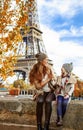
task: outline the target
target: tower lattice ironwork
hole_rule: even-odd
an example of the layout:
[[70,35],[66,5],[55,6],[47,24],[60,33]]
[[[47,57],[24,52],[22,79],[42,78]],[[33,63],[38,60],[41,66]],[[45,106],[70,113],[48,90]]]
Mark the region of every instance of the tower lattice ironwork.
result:
[[28,9],[28,19],[27,26],[29,27],[29,31],[23,38],[23,43],[19,44],[19,49],[18,53],[20,54],[21,53],[22,55],[22,50],[24,47],[23,54],[24,58],[33,58],[36,53],[42,52],[46,53],[46,51],[42,38],[42,31],[40,29],[38,14],[37,4],[37,0],[28,0],[26,3],[26,5]]
[[[27,73],[26,74],[28,78],[28,75],[31,68],[36,62],[35,54],[39,53],[41,52],[46,53],[45,45],[44,45],[42,37],[42,31],[40,29],[38,14],[37,1],[38,0],[28,0],[26,3],[27,8],[28,6],[28,19],[27,26],[29,26],[29,30],[28,34],[23,37],[23,43],[21,43],[18,50],[20,50],[17,52],[21,53],[23,49],[23,57],[19,59],[16,65],[16,70],[14,71],[17,71],[18,73],[18,71],[23,74]],[[24,50],[23,48],[24,46]],[[25,79],[25,76],[24,77]]]

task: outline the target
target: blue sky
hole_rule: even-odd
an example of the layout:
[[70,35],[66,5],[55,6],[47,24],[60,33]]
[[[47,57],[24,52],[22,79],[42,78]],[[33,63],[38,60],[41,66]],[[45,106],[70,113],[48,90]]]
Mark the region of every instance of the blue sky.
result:
[[54,64],[54,68],[57,74],[59,75],[62,64],[67,63],[73,62],[74,70],[73,68],[73,73],[75,74],[82,79],[83,79],[83,0],[37,0],[38,6],[38,10],[40,25],[41,31],[43,31],[43,39],[49,58],[52,59],[52,60]]

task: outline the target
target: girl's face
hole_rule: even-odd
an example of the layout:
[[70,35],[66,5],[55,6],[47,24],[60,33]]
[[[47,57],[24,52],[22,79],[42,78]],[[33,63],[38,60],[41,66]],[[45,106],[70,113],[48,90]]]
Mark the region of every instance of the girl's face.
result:
[[67,74],[66,70],[62,67],[61,70],[61,75],[66,76]]
[[48,59],[46,57],[42,62],[43,65],[46,66],[48,65]]

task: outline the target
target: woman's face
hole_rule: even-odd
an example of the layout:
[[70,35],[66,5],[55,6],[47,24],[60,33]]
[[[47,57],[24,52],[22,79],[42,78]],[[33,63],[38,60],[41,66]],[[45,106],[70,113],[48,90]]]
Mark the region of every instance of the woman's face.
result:
[[48,65],[48,59],[46,57],[42,62],[43,65],[46,66]]

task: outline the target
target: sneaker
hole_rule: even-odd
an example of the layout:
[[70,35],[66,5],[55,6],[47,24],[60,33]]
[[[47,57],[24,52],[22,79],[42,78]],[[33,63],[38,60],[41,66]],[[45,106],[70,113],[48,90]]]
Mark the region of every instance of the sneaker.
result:
[[56,123],[57,126],[62,126],[63,124],[63,123],[59,121],[59,122]]

